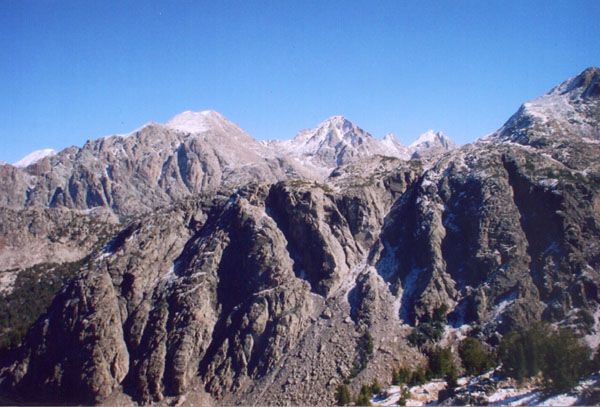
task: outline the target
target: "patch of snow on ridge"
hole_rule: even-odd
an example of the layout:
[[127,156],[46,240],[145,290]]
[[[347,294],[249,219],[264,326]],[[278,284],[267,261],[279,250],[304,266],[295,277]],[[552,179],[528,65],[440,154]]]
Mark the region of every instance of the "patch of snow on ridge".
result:
[[125,139],[137,133],[147,127],[156,124],[155,122],[148,122],[127,133],[119,133],[111,134],[100,137],[98,138],[101,139],[109,139],[114,137],[118,138]]
[[27,155],[18,161],[12,164],[16,167],[23,168],[35,163],[46,157],[56,155],[56,150],[49,148],[37,150]]

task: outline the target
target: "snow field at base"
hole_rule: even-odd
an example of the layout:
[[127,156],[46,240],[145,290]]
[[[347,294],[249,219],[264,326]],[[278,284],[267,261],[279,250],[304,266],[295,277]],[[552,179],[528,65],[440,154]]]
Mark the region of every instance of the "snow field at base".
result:
[[[586,390],[600,385],[600,374],[595,374],[581,381],[572,391],[547,397],[539,388],[529,385],[518,388],[492,375],[491,371],[480,376],[474,377],[462,377],[457,380],[458,385],[462,387],[475,384],[483,378],[492,379],[498,387],[494,392],[486,396],[487,400],[489,406],[570,406],[577,405],[580,395]],[[407,388],[412,396],[406,400],[406,406],[415,406],[438,405],[438,393],[446,388],[446,381],[437,379],[421,385]],[[384,390],[385,397],[373,396],[370,401],[373,406],[397,406],[404,386],[393,385]],[[479,392],[473,392],[472,396],[485,396]]]
[[[417,386],[408,387],[411,397],[406,402],[406,406],[422,406],[437,402],[439,392],[446,387],[446,382],[443,380],[433,380],[433,381]],[[377,396],[371,398],[371,404],[374,406],[392,406],[397,405],[400,398],[403,386],[391,385],[386,391],[386,397],[381,398]]]

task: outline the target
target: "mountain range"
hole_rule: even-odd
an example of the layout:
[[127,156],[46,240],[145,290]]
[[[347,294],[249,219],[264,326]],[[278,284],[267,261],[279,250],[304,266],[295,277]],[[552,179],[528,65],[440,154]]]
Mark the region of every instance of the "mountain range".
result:
[[441,342],[452,345],[465,335],[474,335],[494,347],[508,331],[542,320],[571,329],[595,348],[600,340],[600,68],[589,68],[536,99],[526,103],[494,133],[460,148],[442,133],[429,131],[405,147],[391,134],[379,140],[344,117],[335,116],[287,141],[258,142],[217,112],[184,112],[164,124],[149,124],[128,135],[105,137],[43,157],[24,167],[0,165],[0,292],[11,305],[46,278],[61,281],[36,308],[35,318],[23,327],[7,321],[0,331],[8,343],[0,357],[0,392],[7,400],[31,403],[333,404],[336,388],[345,382],[354,390],[376,378],[388,382],[393,368],[422,366],[426,358],[407,338],[441,313],[445,322]]
[[288,179],[325,179],[336,167],[376,155],[407,159],[413,156],[426,156],[433,152],[448,151],[456,145],[442,133],[427,132],[409,147],[405,147],[391,134],[380,141],[342,116],[334,116],[321,123],[314,129],[301,131],[294,139],[285,141],[259,142],[217,112],[211,111],[193,112],[187,111],[176,116],[164,124],[148,124],[130,134],[110,136],[87,142],[82,148],[72,147],[57,153],[49,148],[34,152],[11,166],[7,165],[0,169],[4,173],[0,180],[0,190],[4,191],[0,202],[9,207],[64,207],[78,209],[109,207],[117,214],[126,216],[140,213],[200,192],[213,192],[223,188],[232,188],[253,181],[273,182]]

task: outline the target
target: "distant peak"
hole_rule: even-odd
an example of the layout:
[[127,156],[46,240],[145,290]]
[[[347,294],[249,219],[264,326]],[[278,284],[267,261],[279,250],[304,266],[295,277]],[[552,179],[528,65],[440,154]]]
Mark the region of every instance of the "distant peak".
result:
[[191,133],[197,133],[206,131],[216,122],[225,120],[221,114],[213,110],[198,111],[200,112],[189,111],[185,111],[176,115],[164,124],[168,127],[178,130]]
[[383,140],[392,141],[396,141],[397,139],[393,132],[392,134],[391,132],[389,133],[387,133],[383,138]]
[[332,127],[341,129],[344,128],[350,128],[354,126],[354,124],[343,116],[339,115],[335,115],[330,117],[322,122],[318,125],[318,128],[327,127]]
[[17,162],[13,163],[13,166],[23,168],[35,163],[41,160],[46,157],[52,156],[56,154],[56,150],[49,148],[37,150],[27,155]]
[[437,143],[444,144],[451,140],[441,131],[435,131],[431,129],[421,135],[408,147],[413,148],[422,144],[433,144]]

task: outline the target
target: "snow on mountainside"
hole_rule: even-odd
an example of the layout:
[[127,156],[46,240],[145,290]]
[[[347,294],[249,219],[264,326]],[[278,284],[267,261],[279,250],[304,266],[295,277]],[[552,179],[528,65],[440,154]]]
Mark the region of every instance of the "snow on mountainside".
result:
[[393,133],[387,133],[381,141],[381,143],[388,152],[391,152],[391,155],[399,158],[406,159],[410,157],[410,150],[399,140],[396,137]]
[[600,171],[600,166],[595,162],[600,146],[600,126],[598,125],[600,117],[600,68],[588,68],[578,75],[560,84],[544,95],[523,104],[500,129],[480,141],[485,142],[499,142],[519,145],[548,155],[568,168],[575,169],[592,174]]
[[561,118],[566,119],[571,124],[578,127],[587,125],[585,118],[577,111],[580,104],[583,99],[591,99],[592,97],[600,95],[600,69],[596,68],[591,68],[576,77],[569,79],[553,89],[548,93],[523,105],[524,110],[531,116],[544,123]]
[[53,149],[47,148],[38,150],[37,150],[27,155],[18,161],[12,164],[13,166],[23,168],[28,166],[43,159],[43,158],[55,155],[57,152]]
[[530,382],[519,384],[510,379],[503,379],[494,371],[490,371],[478,376],[465,376],[457,380],[458,385],[454,390],[454,396],[439,400],[447,386],[446,380],[436,379],[420,385],[411,386],[397,385],[390,386],[380,394],[370,398],[371,405],[378,407],[398,405],[404,389],[408,390],[404,402],[408,406],[447,405],[478,405],[501,406],[560,406],[589,405],[589,396],[592,390],[600,384],[600,374],[594,374],[582,379],[572,390],[565,393],[553,394],[544,393],[543,387]]

